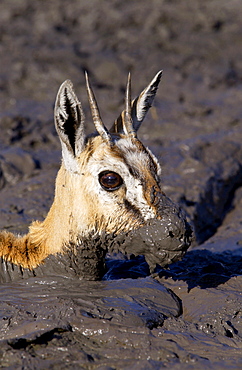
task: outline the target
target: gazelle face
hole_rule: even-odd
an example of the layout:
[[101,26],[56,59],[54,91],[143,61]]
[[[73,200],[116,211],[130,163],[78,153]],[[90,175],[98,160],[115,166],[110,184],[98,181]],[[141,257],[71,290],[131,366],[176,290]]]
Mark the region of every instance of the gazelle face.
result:
[[[85,161],[85,171],[81,160],[80,169],[80,173],[84,170],[82,181],[83,190],[87,195],[90,200],[95,199],[95,206],[100,218],[112,220],[112,225],[115,221],[119,228],[122,224],[125,230],[134,228],[138,225],[142,225],[146,220],[159,216],[157,211],[158,197],[162,194],[159,185],[160,167],[156,159],[143,145],[137,138],[127,138],[123,135],[112,135],[113,145],[111,146],[104,141],[100,136],[90,138],[85,150],[80,157],[87,158]],[[93,211],[91,206],[90,210]]]

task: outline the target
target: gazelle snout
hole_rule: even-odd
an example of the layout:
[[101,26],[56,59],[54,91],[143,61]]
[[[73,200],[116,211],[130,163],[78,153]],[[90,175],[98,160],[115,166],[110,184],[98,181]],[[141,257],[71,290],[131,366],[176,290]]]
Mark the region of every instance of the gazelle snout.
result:
[[126,238],[125,242],[122,241],[121,246],[121,251],[124,253],[131,253],[135,255],[144,255],[149,265],[151,273],[153,272],[157,265],[164,267],[182,258],[191,243],[192,230],[182,210],[168,198],[163,194],[161,194],[157,199],[157,217],[147,220],[143,226],[132,231]]

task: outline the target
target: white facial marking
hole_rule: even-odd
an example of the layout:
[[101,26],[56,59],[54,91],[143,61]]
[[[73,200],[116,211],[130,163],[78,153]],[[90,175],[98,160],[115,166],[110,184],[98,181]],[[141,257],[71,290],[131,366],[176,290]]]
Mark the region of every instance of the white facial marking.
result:
[[[130,172],[129,167],[132,167],[133,171],[138,173],[140,172],[140,168],[148,166],[150,159],[145,152],[140,152],[135,145],[129,139],[125,138],[126,139],[120,139],[116,144],[125,154],[126,162],[123,159],[116,156],[112,157],[107,149],[106,143],[103,146],[103,152],[100,160],[100,155],[95,152],[89,161],[88,168],[89,172],[91,175],[91,182],[89,185],[88,191],[99,196],[97,197],[104,206],[108,204],[113,205],[114,211],[117,203],[119,190],[107,191],[102,188],[99,182],[99,174],[103,171],[112,171],[117,173],[123,178],[123,185],[120,186],[125,189],[125,196],[122,203],[126,200],[138,210],[139,210],[144,219],[147,220],[155,217],[155,213],[152,207],[148,203],[143,194],[143,186],[141,180],[133,176]],[[119,206],[123,206],[122,205],[119,198]],[[126,161],[129,164],[127,167]]]

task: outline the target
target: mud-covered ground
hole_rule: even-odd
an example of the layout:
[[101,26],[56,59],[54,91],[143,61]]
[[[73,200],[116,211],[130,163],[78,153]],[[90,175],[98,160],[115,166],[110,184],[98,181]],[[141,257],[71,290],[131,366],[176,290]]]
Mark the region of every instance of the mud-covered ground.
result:
[[2,0],[0,4],[0,210],[0,228],[21,233],[26,232],[31,220],[44,218],[53,199],[54,181],[60,162],[60,145],[53,126],[53,105],[59,85],[67,78],[72,80],[90,123],[87,129],[91,131],[92,127],[85,89],[83,71],[87,69],[94,87],[105,123],[111,124],[123,107],[124,88],[128,74],[131,70],[134,96],[142,90],[159,69],[163,69],[162,82],[153,106],[138,136],[161,158],[163,190],[186,211],[194,227],[196,240],[183,260],[173,264],[167,269],[157,268],[156,274],[149,276],[149,268],[142,256],[127,260],[121,255],[107,261],[108,270],[102,282],[86,282],[70,277],[51,276],[33,277],[1,285],[0,292],[0,367],[12,369],[159,369],[165,367],[172,369],[239,369],[242,365],[242,214],[242,24],[241,20],[242,4],[240,0],[206,0],[202,1],[156,0],[109,1],[51,0]]

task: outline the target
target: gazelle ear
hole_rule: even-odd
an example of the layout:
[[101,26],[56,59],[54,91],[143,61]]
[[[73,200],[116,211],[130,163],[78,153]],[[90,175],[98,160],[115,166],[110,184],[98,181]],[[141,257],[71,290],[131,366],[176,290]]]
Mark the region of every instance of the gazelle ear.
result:
[[[133,128],[135,132],[137,132],[147,113],[152,104],[158,88],[162,75],[162,71],[159,71],[155,76],[150,83],[141,93],[136,99],[132,101],[131,116],[133,124]],[[110,131],[116,133],[124,133],[123,127],[124,111],[123,111],[115,122]]]
[[70,80],[66,80],[61,86],[57,94],[54,113],[55,119],[55,125],[62,147],[62,154],[64,163],[67,169],[76,173],[77,169],[77,165],[75,157],[83,151],[84,147],[85,138],[84,129],[84,114],[80,103],[74,91],[72,82]]

